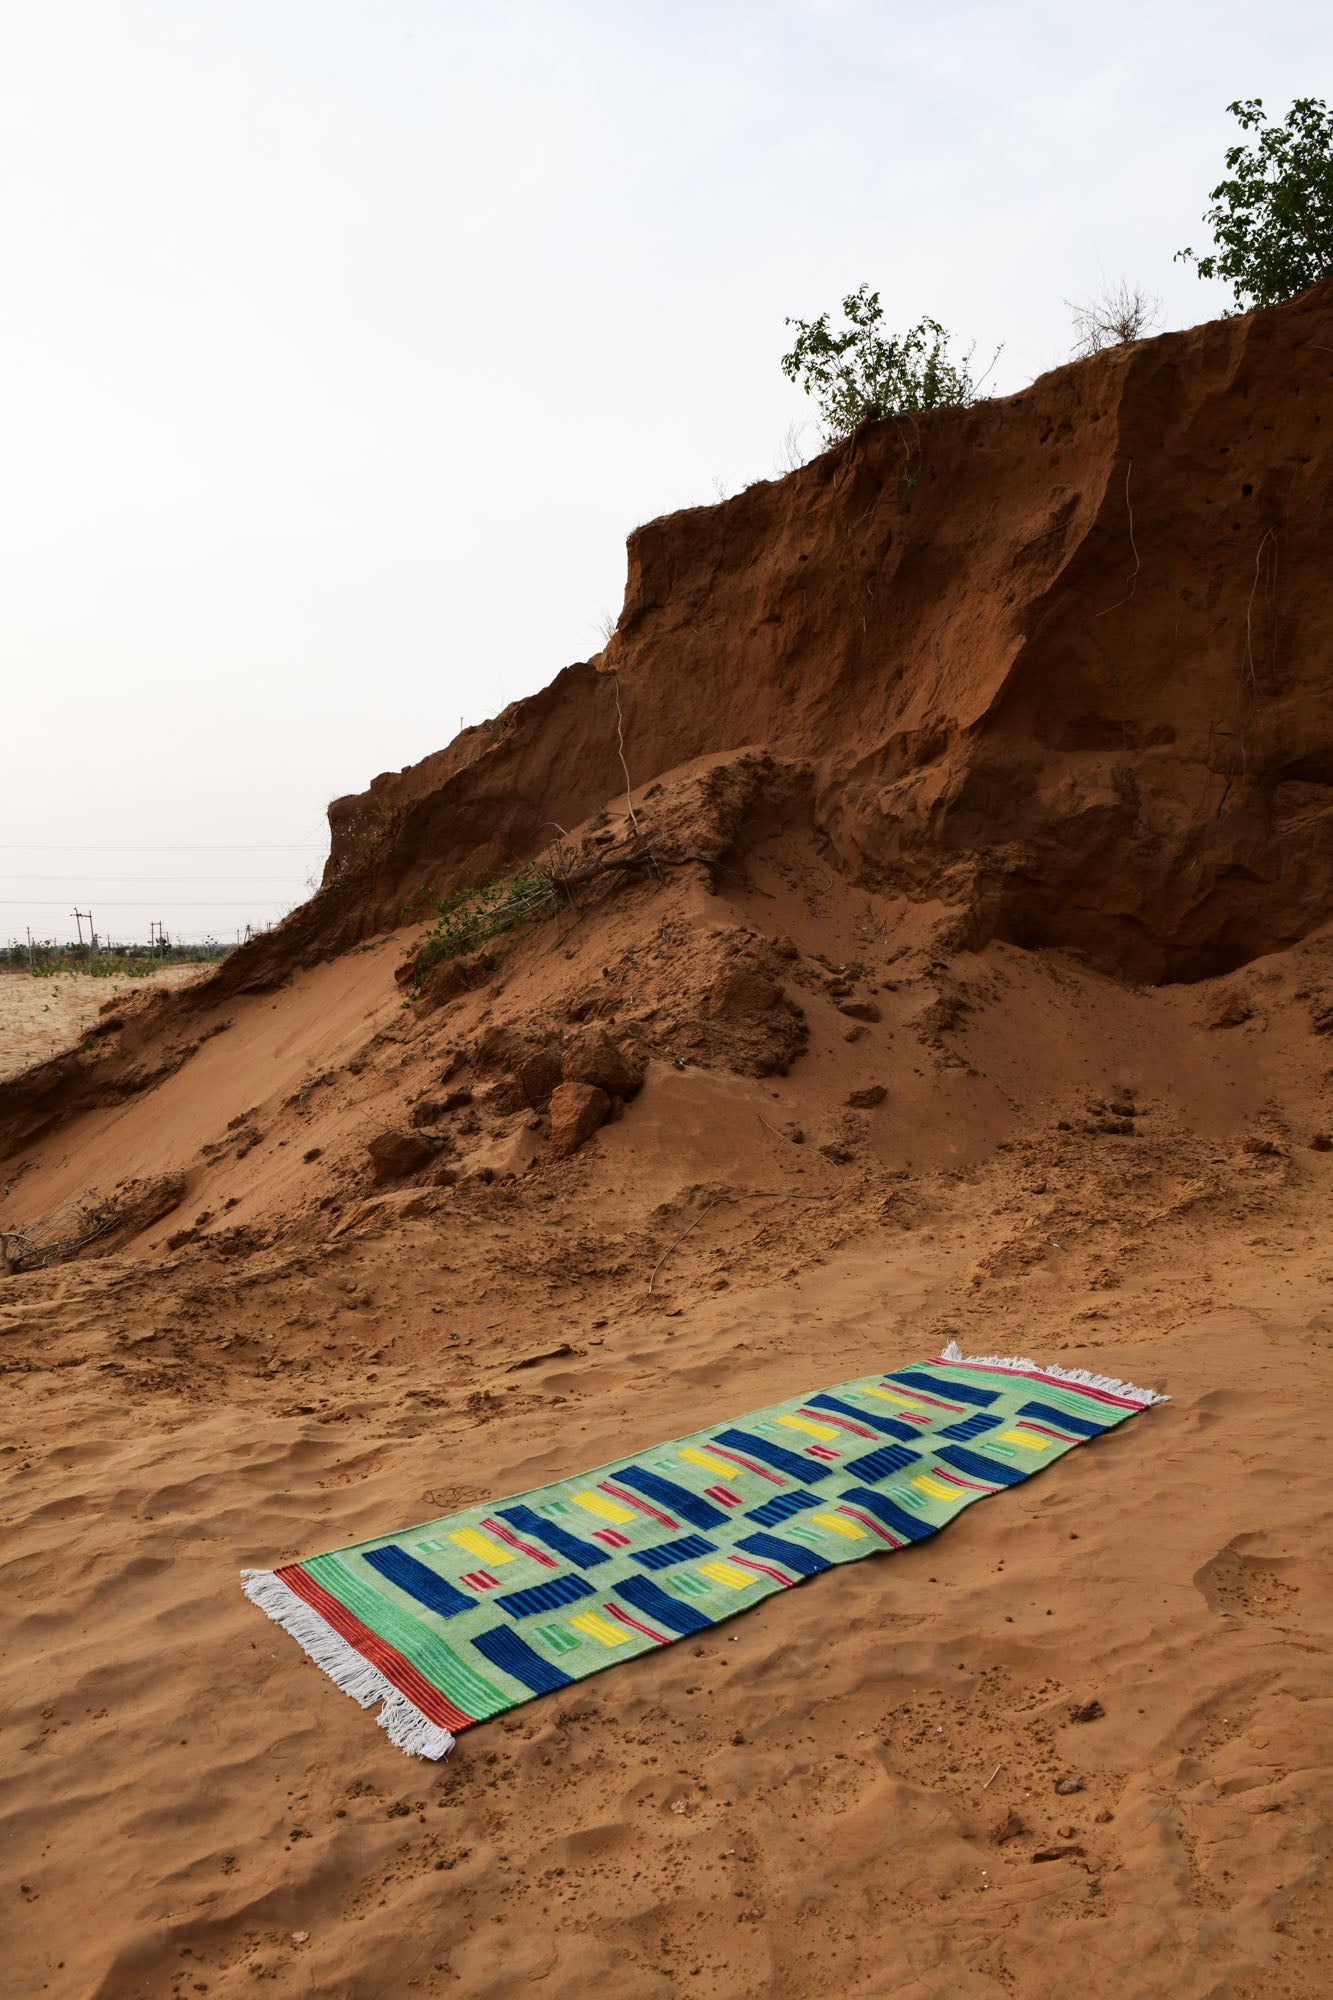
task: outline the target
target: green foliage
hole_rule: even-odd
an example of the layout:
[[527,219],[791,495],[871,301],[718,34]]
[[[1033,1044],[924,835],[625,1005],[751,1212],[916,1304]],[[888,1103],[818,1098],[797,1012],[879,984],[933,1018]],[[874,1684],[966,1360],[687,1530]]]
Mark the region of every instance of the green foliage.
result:
[[556,907],[556,886],[551,874],[530,865],[511,875],[493,874],[476,883],[470,881],[441,899],[428,889],[424,897],[434,920],[417,953],[410,993],[415,997],[429,971],[442,961],[469,955],[492,937],[549,915]]
[[1231,284],[1238,307],[1246,309],[1278,304],[1333,271],[1333,117],[1322,99],[1304,98],[1294,101],[1283,124],[1268,123],[1260,99],[1233,102],[1228,108],[1244,130],[1260,133],[1252,147],[1238,142],[1225,155],[1229,176],[1211,192],[1212,206],[1204,218],[1214,234],[1215,250],[1200,258],[1189,248],[1177,253],[1177,261],[1195,261],[1201,278],[1219,278]]
[[834,332],[827,312],[811,323],[788,318],[785,323],[797,329],[796,341],[781,363],[784,373],[816,400],[829,445],[841,440],[867,419],[910,418],[935,407],[970,404],[976,391],[968,370],[970,354],[957,365],[947,357],[948,335],[937,321],[926,317],[901,337],[885,334],[879,295],[863,285],[841,302],[845,326]]
[[62,945],[52,940],[32,940],[31,944],[12,942],[0,949],[0,971],[24,972],[41,979],[69,973],[97,979],[124,978],[147,981],[166,965],[214,964],[227,956],[232,947],[210,939],[196,944],[172,944],[166,941],[154,946],[103,945],[96,950],[85,944]]

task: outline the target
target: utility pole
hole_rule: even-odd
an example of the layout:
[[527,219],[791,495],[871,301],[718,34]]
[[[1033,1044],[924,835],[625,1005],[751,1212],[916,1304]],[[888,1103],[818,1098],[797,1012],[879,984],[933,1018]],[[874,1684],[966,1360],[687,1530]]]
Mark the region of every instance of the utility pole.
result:
[[35,965],[34,952],[31,927],[27,925],[27,940],[30,974],[35,974]]

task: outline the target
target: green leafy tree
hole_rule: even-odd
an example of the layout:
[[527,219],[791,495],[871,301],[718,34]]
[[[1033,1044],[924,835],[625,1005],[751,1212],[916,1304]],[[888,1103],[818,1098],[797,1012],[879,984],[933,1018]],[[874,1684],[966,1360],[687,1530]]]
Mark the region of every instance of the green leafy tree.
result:
[[1231,284],[1238,307],[1245,309],[1276,304],[1333,272],[1333,117],[1322,99],[1296,99],[1282,124],[1268,122],[1260,99],[1234,102],[1227,107],[1245,131],[1259,133],[1253,145],[1237,143],[1225,155],[1229,176],[1211,192],[1212,206],[1204,218],[1214,234],[1215,249],[1200,258],[1189,248],[1177,253],[1177,261],[1195,261],[1200,278],[1219,278]]
[[937,406],[970,404],[976,391],[969,373],[970,354],[955,364],[947,355],[948,336],[939,322],[927,317],[901,337],[885,333],[879,295],[863,285],[841,302],[845,326],[834,331],[827,312],[811,323],[789,318],[784,324],[798,329],[794,345],[782,359],[783,372],[815,399],[824,426],[826,443],[835,444],[867,419],[910,417]]

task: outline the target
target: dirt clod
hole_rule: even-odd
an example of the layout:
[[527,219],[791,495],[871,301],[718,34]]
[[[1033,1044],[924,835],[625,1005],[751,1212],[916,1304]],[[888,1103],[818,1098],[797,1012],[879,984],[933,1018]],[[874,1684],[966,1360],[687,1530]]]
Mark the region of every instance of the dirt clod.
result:
[[375,1182],[383,1182],[405,1177],[421,1170],[434,1159],[435,1149],[420,1132],[396,1128],[392,1128],[378,1134],[365,1145],[370,1158]]
[[611,1099],[604,1090],[583,1082],[564,1082],[552,1094],[549,1107],[551,1153],[555,1158],[565,1158],[577,1151],[610,1116]]

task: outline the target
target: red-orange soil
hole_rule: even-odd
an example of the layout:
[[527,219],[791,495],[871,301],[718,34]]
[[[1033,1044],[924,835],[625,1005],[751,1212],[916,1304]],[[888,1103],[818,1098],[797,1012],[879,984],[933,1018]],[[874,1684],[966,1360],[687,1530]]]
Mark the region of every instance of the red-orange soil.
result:
[[[1333,1619],[1327,1431],[1333,1355],[1333,290],[1096,358],[977,409],[868,429],[792,476],[635,532],[624,616],[606,652],[427,761],[332,807],[334,851],[319,895],[197,987],[115,1003],[83,1044],[0,1085],[0,1229],[20,1252],[33,1224],[95,1194],[121,1222],[72,1259],[0,1278],[6,1504],[0,1880],[8,1990],[74,2000],[273,1994],[748,2000],[1055,2000],[1093,1980],[1109,2000],[1321,2000],[1328,1991]],[[469,1731],[443,1766],[410,1761],[241,1597],[236,1574],[528,1486],[817,1384],[922,1357],[952,1335],[971,1353],[1026,1353],[1155,1385],[1173,1399],[918,1548],[821,1577],[726,1626]],[[400,919],[418,893],[557,848],[559,909],[408,986],[422,931]],[[606,1063],[608,1120],[570,1156],[561,1077],[594,1082]],[[409,1173],[377,1175],[367,1146],[390,1131]]]

